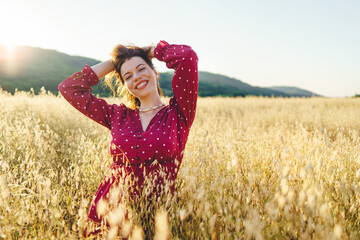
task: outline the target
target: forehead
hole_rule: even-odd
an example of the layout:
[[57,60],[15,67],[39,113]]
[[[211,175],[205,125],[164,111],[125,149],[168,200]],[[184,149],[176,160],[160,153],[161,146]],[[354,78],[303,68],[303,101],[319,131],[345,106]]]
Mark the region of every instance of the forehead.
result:
[[138,65],[141,64],[147,64],[141,57],[135,56],[125,61],[122,65],[120,69],[122,75],[123,74],[124,74],[130,71],[131,71],[135,70]]

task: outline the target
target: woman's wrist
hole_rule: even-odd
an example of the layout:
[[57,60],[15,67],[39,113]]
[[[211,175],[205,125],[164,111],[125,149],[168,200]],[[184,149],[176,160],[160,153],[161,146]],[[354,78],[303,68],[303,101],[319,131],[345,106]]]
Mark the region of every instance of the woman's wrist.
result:
[[91,67],[94,72],[95,72],[99,79],[103,78],[106,75],[111,72],[115,70],[115,68],[113,62],[110,60],[106,60],[108,61],[102,62]]
[[154,54],[155,46],[150,46],[149,49],[150,47],[149,51],[148,56],[151,60],[154,56]]
[[155,46],[146,46],[141,48],[145,51],[146,54],[147,52],[147,57],[151,60],[154,56],[154,52]]

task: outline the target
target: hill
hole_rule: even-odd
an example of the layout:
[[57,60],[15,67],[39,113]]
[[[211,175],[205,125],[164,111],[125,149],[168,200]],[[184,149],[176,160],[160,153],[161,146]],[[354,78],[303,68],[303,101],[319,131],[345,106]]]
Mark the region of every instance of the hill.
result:
[[[15,89],[29,91],[32,87],[36,93],[41,89],[42,86],[54,93],[58,92],[57,86],[63,79],[80,70],[87,64],[91,66],[100,62],[94,59],[77,56],[73,56],[53,50],[23,46],[15,49],[12,59],[0,58],[0,86],[5,90],[13,93]],[[280,89],[255,87],[236,79],[222,75],[201,71],[199,73],[199,96],[246,96],[250,95],[261,96],[281,96],[285,97],[298,96],[310,96],[314,95],[305,90],[295,92],[287,91],[284,86]],[[160,83],[165,95],[172,96],[171,82],[172,72],[160,73]],[[94,86],[93,93],[107,96],[110,92],[110,89],[103,89],[99,86]]]
[[280,86],[274,86],[269,88],[272,89],[286,93],[290,94],[294,96],[304,96],[306,97],[319,96],[317,97],[321,96],[317,94],[307,90],[296,87]]
[[236,79],[228,77],[223,75],[206,72],[201,72],[200,70],[199,75],[199,84],[204,86],[199,91],[202,95],[207,96],[212,96],[211,92],[216,89],[219,95],[232,96],[245,96],[250,95],[261,96],[259,95],[266,96],[280,96],[289,97],[292,95],[280,91],[267,88],[255,87]]
[[58,91],[57,87],[61,81],[67,77],[83,68],[85,64],[92,65],[101,62],[96,60],[88,58],[76,56],[72,56],[52,50],[24,46],[16,48],[14,51],[12,59],[6,60],[0,60],[0,85],[3,89],[13,93],[16,87],[19,90],[30,90],[32,87],[37,93],[42,86],[54,93]]

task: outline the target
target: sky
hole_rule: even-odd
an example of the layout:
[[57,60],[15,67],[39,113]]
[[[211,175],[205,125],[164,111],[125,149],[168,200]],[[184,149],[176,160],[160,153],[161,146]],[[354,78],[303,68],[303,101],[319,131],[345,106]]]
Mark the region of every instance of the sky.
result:
[[[206,0],[183,0],[179,1],[151,0],[69,0],[56,1],[46,0],[0,0],[0,44],[7,46],[9,50],[17,45],[24,45],[52,49],[72,55],[79,55],[103,61],[107,60],[113,47],[118,44],[133,44],[141,46],[156,44],[160,40],[165,40],[170,43],[190,45],[196,52],[199,58],[199,70],[220,74],[235,78],[252,85],[261,87],[278,86],[296,86],[329,97],[345,97],[360,94],[360,1],[356,0],[261,0],[224,0],[220,1]],[[155,65],[159,71],[167,71],[165,64],[156,61]]]

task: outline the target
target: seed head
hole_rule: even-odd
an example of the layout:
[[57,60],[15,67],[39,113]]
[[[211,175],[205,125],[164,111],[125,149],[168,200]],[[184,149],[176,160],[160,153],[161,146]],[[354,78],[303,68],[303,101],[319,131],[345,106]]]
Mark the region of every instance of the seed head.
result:
[[157,211],[155,218],[155,240],[167,240],[170,231],[169,230],[169,225],[168,221],[167,212],[163,210],[162,210],[158,212]]

